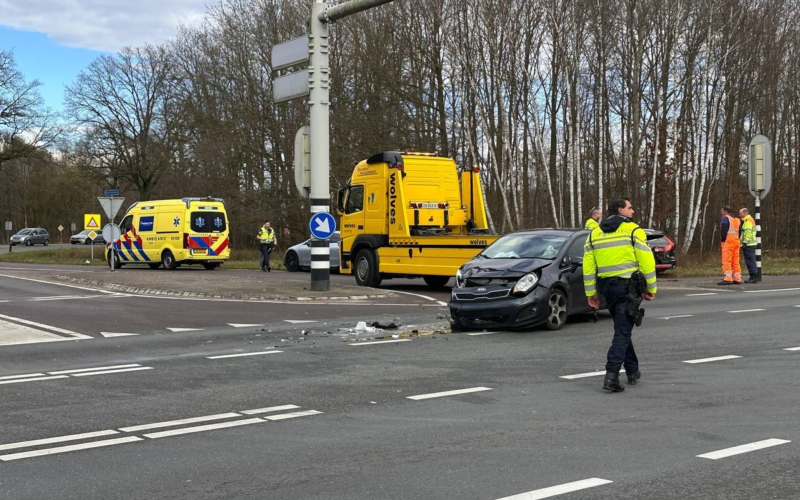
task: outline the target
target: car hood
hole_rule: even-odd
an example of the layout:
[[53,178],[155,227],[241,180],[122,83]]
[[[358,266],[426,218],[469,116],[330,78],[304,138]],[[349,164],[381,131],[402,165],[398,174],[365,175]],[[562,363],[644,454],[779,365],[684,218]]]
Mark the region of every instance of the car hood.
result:
[[476,259],[465,264],[461,271],[464,278],[474,278],[479,277],[483,278],[516,277],[520,277],[550,264],[554,261],[546,259]]

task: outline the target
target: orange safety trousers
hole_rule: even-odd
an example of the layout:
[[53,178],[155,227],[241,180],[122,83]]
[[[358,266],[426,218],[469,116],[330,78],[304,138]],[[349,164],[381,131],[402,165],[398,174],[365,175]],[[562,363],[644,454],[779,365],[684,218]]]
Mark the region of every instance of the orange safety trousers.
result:
[[742,280],[740,261],[740,243],[739,239],[728,236],[726,240],[722,245],[722,261],[723,279],[727,282],[735,282],[740,283]]

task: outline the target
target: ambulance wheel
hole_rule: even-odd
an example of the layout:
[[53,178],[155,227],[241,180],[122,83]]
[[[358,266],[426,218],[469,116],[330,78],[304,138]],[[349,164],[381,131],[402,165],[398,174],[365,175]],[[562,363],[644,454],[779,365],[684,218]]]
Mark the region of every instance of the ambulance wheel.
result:
[[215,263],[205,262],[207,263],[203,263],[203,267],[207,270],[214,270],[220,267],[221,264],[219,263]]
[[168,250],[162,254],[161,263],[164,269],[169,270],[175,270],[177,266],[176,261],[173,254]]
[[157,269],[162,265],[159,263],[148,263],[148,265],[150,268],[151,269]]
[[298,255],[293,251],[289,251],[286,255],[284,259],[284,263],[285,267],[288,272],[297,272],[300,268]]
[[424,280],[427,285],[433,288],[440,288],[445,286],[449,282],[450,277],[446,276],[424,276]]
[[[115,255],[114,263],[114,267],[115,269],[119,269],[123,266],[119,258],[119,254]],[[108,252],[107,257],[107,262],[109,266],[110,269],[111,265],[111,252]]]
[[361,249],[356,256],[355,269],[355,277],[358,285],[376,288],[379,286],[382,280],[378,271],[377,260],[374,252],[369,249]]

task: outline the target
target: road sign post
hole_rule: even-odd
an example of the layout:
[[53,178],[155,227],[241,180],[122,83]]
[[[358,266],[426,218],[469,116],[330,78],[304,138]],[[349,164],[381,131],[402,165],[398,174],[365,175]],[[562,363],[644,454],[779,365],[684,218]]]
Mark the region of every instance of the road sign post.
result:
[[64,229],[63,225],[59,225],[58,228],[58,229],[60,233],[60,249],[63,249],[63,229]]
[[748,187],[751,193],[755,198],[756,250],[757,280],[762,281],[762,250],[761,227],[761,201],[770,191],[772,180],[772,154],[770,140],[762,135],[757,135],[750,141],[748,159]]
[[117,228],[117,231],[109,234],[116,235],[113,239],[106,238],[106,229],[109,225],[106,225],[103,229],[104,238],[107,242],[111,241],[111,247],[109,263],[111,271],[114,272],[116,256],[115,253],[116,241],[120,238],[119,229],[115,222],[115,217],[124,202],[124,198],[115,198],[119,193],[118,189],[104,190],[104,197],[98,197],[98,200],[111,222],[110,225]]
[[13,222],[9,220],[10,221],[5,221],[5,230],[7,234],[7,241],[9,245],[9,252],[11,252],[12,246],[11,247],[10,236],[10,232],[13,228]]

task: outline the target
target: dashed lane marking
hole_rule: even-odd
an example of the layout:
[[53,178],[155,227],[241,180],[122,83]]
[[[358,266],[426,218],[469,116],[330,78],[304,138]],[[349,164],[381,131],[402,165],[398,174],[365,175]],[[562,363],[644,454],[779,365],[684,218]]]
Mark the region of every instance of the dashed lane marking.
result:
[[281,353],[284,351],[276,350],[269,350],[271,351],[253,352],[234,354],[224,355],[210,356],[206,358],[211,360],[222,359],[239,357],[250,356],[263,355],[277,353]]
[[259,423],[265,423],[266,421],[260,418],[250,418],[252,419],[237,420],[228,422],[191,427],[146,434],[144,436],[151,439],[155,439],[186,434],[220,429]]
[[800,351],[800,347],[794,347],[792,348],[787,348],[783,350],[790,351]]
[[472,336],[491,335],[496,334],[502,332],[478,332],[474,333],[470,333],[466,334],[468,336]]
[[275,421],[301,417],[315,415],[323,413],[315,410],[308,410],[304,411],[291,413],[274,415],[263,417],[266,420],[271,421]]
[[166,328],[169,330],[173,332],[184,332],[197,331],[201,331],[204,329],[200,328]]
[[502,498],[498,500],[539,500],[594,487],[612,483],[612,481],[599,478],[591,478],[583,480],[577,481],[541,489]]
[[244,324],[232,323],[228,323],[226,324],[230,326],[236,328],[258,327],[262,327],[266,325],[262,324]]
[[110,338],[115,337],[136,336],[140,335],[136,333],[124,333],[104,332],[100,332],[100,334],[104,337]]
[[126,432],[135,432],[159,428],[179,426],[185,424],[204,422],[216,420],[220,420],[241,417],[241,415],[233,412],[189,418],[185,419],[168,421],[120,428],[119,431]]
[[703,296],[707,296],[716,295],[719,293],[715,292],[712,292],[708,293],[700,293],[686,294],[684,295],[690,297]]
[[687,315],[679,315],[673,316],[659,317],[658,319],[668,320],[673,319],[682,318],[693,317],[694,315],[689,314]]
[[130,364],[128,365],[122,365],[66,370],[50,372],[46,372],[47,376],[43,373],[39,373],[23,375],[16,375],[0,377],[0,385],[7,384],[42,381],[68,378],[71,377],[79,377],[120,373],[133,371],[150,370],[154,368],[148,367],[137,364]]
[[725,356],[715,357],[690,360],[682,361],[685,363],[693,364],[711,362],[727,360],[740,358],[743,356],[731,355],[727,355]]
[[82,373],[74,374],[73,377],[79,377],[99,375],[113,374],[120,373],[137,371],[150,370],[154,369],[151,367],[144,366],[142,367],[132,368],[111,370],[91,372]]
[[98,371],[108,370],[112,370],[126,368],[139,367],[143,365],[137,364],[128,364],[124,365],[119,365],[99,367],[76,369],[48,372],[47,373],[51,375],[74,374],[78,373]]
[[370,342],[356,342],[348,344],[354,346],[373,345],[380,344],[386,344],[404,342],[408,342],[413,341],[410,339],[397,339],[393,340],[386,340]]
[[779,289],[761,290],[747,290],[743,292],[745,293],[763,293],[776,292],[780,292],[795,291],[800,290],[800,288],[787,288],[783,289]]
[[696,457],[715,460],[749,452],[789,443],[792,441],[774,438],[747,444],[699,455]]
[[142,438],[131,436],[132,437],[118,438],[114,439],[97,441],[86,443],[39,450],[6,455],[0,455],[0,460],[7,461],[36,457],[68,452],[129,443],[143,440]]
[[729,313],[741,313],[756,312],[763,311],[766,309],[749,309],[745,310],[741,310],[727,311]]
[[50,438],[28,441],[0,445],[0,451],[37,446],[48,444],[58,443],[72,441],[76,441],[91,438],[119,434],[116,430],[104,430],[100,431],[78,434],[61,436]]
[[284,320],[282,321],[287,322],[293,324],[314,323],[316,323],[319,321],[313,320]]
[[45,376],[45,373],[34,373],[32,374],[13,375],[9,376],[0,376],[0,380],[7,380],[24,378],[35,377],[40,377]]
[[[607,373],[604,369],[603,371],[598,371],[578,374],[563,376],[558,377],[560,378],[570,380],[599,376],[605,375]],[[621,369],[619,373],[625,373],[625,369]]]
[[491,388],[485,387],[474,387],[465,389],[455,390],[433,393],[411,396],[407,397],[407,399],[416,400],[422,400],[443,397],[486,391],[492,390]]
[[0,381],[0,385],[29,382],[38,381],[42,381],[58,379],[67,378],[69,377],[65,375],[61,375],[59,376],[36,377],[34,378],[26,378],[11,380]]
[[283,406],[278,406],[256,409],[240,411],[239,413],[246,415],[253,415],[273,412],[287,410],[295,409],[299,409],[301,407],[294,405],[281,405]]

